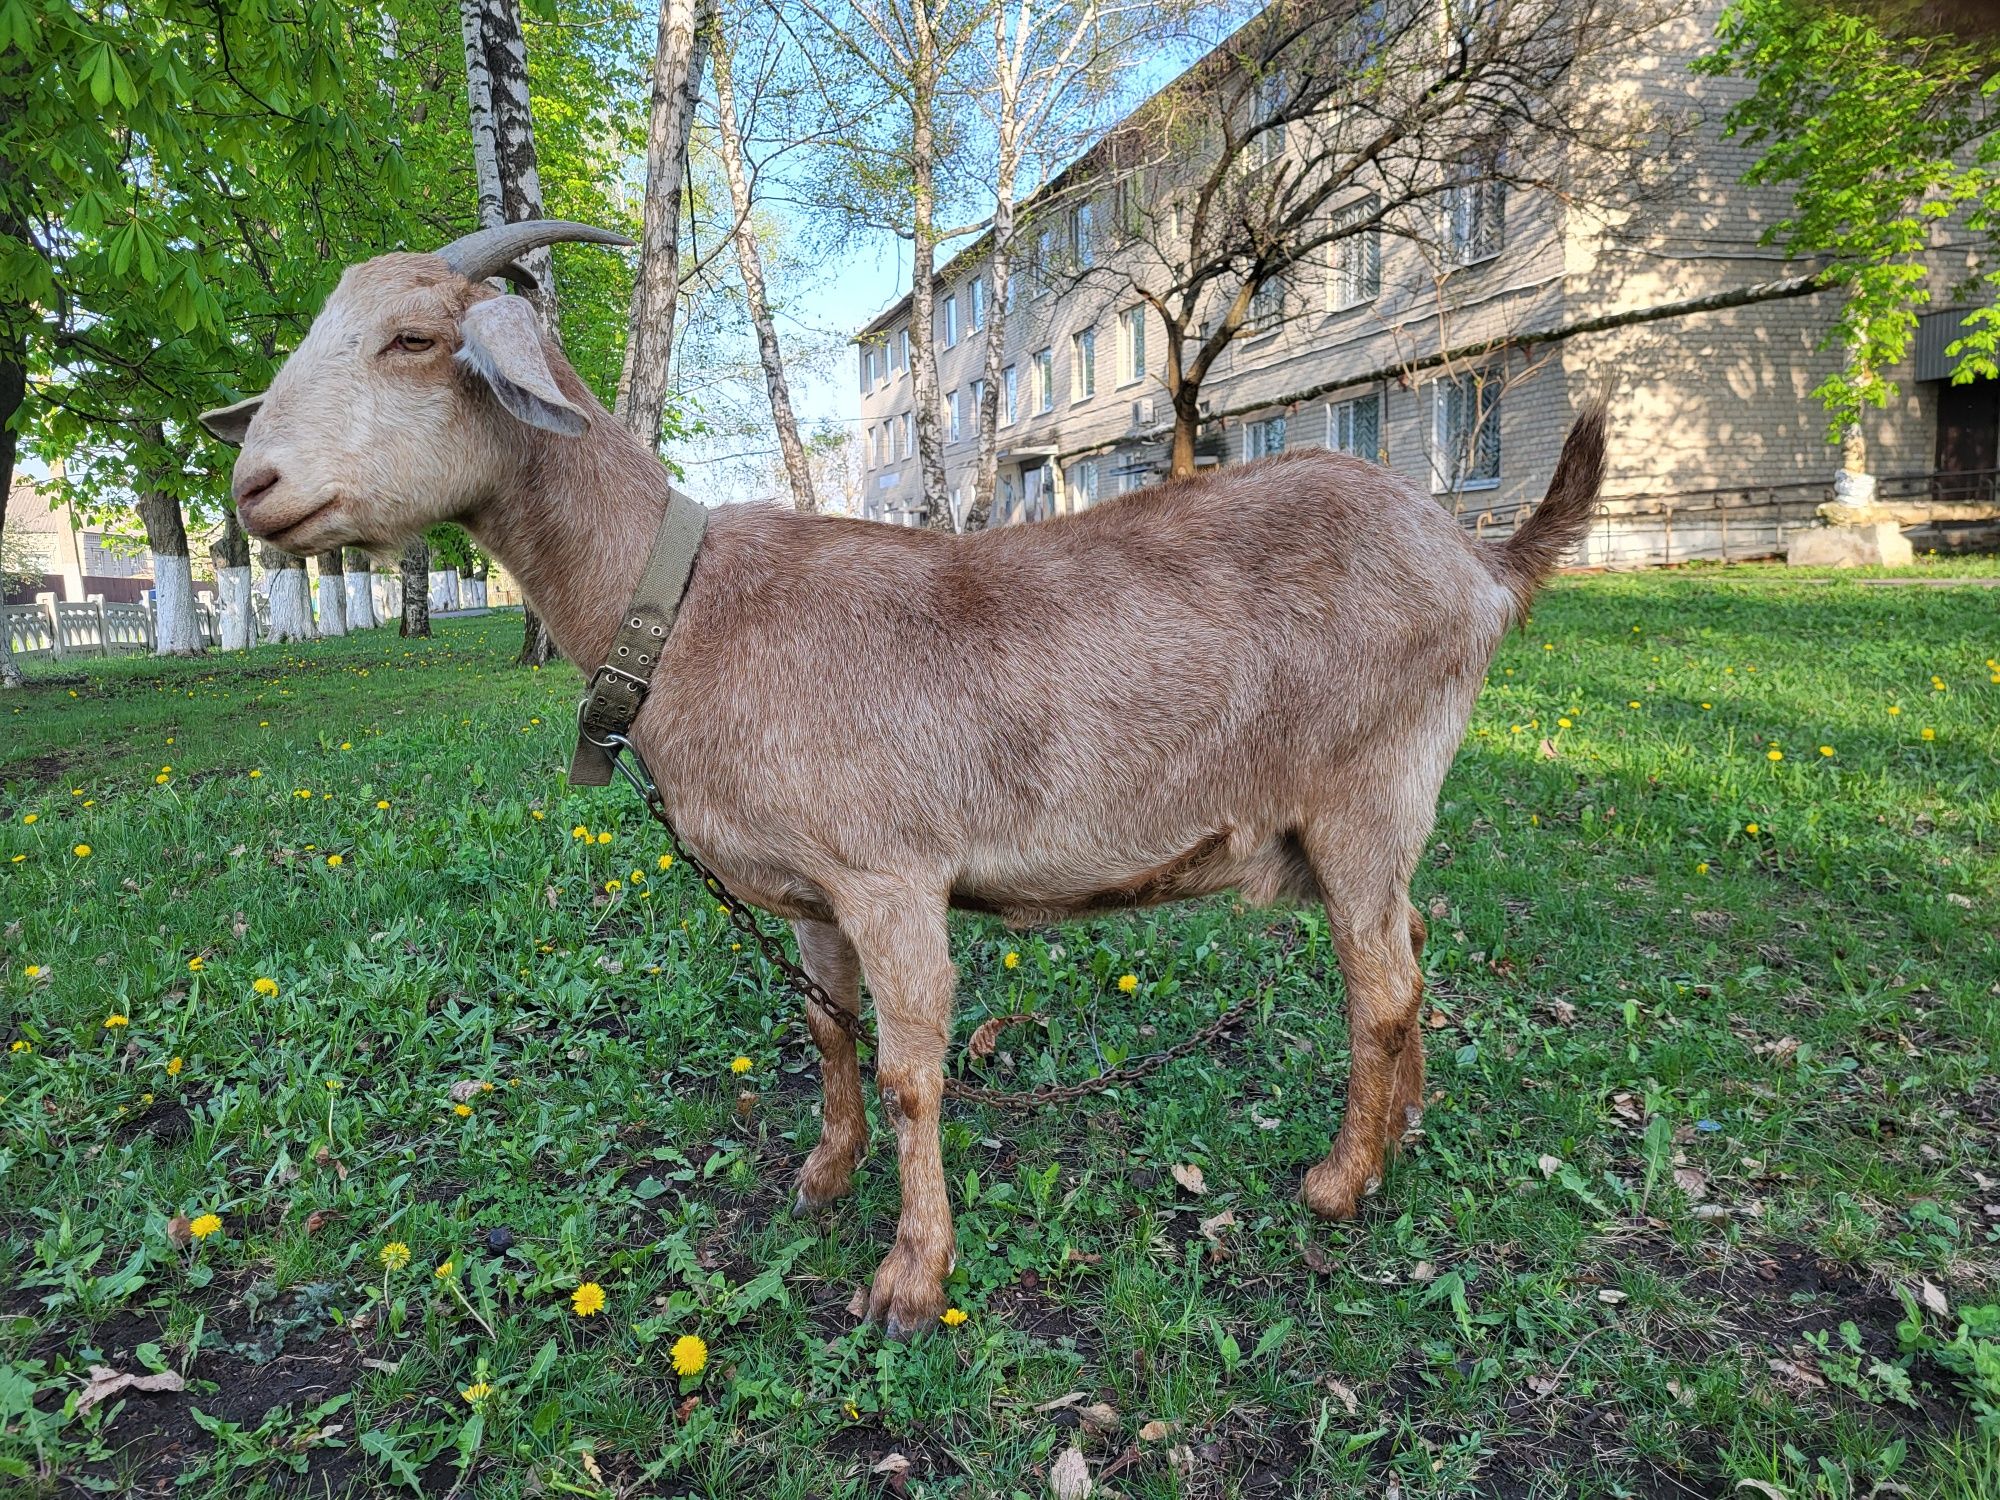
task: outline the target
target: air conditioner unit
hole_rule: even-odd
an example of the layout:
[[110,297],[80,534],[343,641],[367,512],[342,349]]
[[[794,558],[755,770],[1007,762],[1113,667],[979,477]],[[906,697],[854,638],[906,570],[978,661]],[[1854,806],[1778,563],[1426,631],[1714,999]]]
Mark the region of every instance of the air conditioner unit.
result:
[[1135,427],[1149,427],[1155,421],[1155,403],[1152,397],[1143,397],[1134,400],[1132,404],[1132,422]]

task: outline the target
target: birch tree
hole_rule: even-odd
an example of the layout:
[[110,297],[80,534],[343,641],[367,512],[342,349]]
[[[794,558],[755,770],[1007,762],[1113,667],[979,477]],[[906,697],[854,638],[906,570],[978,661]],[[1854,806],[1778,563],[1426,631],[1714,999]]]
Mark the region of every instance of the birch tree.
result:
[[647,173],[638,269],[632,292],[626,347],[614,414],[653,451],[658,452],[667,408],[670,364],[681,276],[679,246],[682,192],[695,113],[716,11],[716,0],[660,0],[646,149]]
[[767,291],[762,255],[753,218],[754,198],[735,101],[733,47],[717,27],[712,49],[721,159],[730,194],[734,223],[732,233],[746,306],[756,337],[781,458],[796,510],[810,513],[818,508],[813,478],[791,399],[784,360]]

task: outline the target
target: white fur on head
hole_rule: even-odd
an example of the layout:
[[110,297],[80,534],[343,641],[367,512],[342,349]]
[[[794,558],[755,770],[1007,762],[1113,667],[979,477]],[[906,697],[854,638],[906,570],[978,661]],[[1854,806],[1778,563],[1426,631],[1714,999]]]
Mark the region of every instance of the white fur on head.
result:
[[522,297],[509,295],[474,303],[460,318],[458,360],[487,384],[506,411],[528,425],[569,437],[581,437],[589,428],[588,417],[562,394],[544,354],[539,320],[531,304]]

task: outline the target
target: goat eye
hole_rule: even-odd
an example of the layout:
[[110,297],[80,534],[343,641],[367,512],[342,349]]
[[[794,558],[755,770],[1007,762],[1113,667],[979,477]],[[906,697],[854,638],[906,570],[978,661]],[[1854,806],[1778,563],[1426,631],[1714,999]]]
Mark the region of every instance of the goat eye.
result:
[[417,353],[426,351],[433,347],[435,339],[412,333],[405,333],[397,336],[392,342],[391,347],[402,352]]

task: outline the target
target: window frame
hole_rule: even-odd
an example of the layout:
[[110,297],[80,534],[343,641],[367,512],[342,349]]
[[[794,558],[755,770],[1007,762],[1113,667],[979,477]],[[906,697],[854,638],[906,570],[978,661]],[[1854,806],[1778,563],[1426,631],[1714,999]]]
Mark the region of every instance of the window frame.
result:
[[1146,308],[1142,302],[1122,310],[1119,315],[1119,353],[1122,376],[1120,386],[1128,386],[1142,381],[1146,375]]
[[1053,347],[1045,347],[1031,356],[1031,370],[1033,385],[1031,396],[1035,415],[1048,414],[1054,410]]
[[1001,410],[1002,414],[1000,425],[1004,426],[1011,425],[1018,420],[1018,365],[1007,365],[1002,373]]
[[[1441,495],[1488,491],[1498,489],[1503,479],[1504,452],[1502,446],[1501,409],[1504,392],[1497,377],[1478,370],[1438,376],[1427,382],[1430,406],[1429,440],[1432,493]],[[1490,462],[1491,473],[1452,474],[1441,462],[1448,449],[1456,456],[1460,445],[1451,443],[1445,429],[1450,402],[1446,392],[1453,392],[1459,403],[1469,399],[1482,402],[1484,409],[1478,430],[1479,455],[1476,467],[1483,468]],[[1488,386],[1495,387],[1490,398],[1484,394]],[[1490,460],[1483,451],[1490,446]]]
[[[1288,435],[1288,416],[1282,412],[1244,424],[1245,432],[1243,447],[1244,462],[1253,462],[1260,459],[1280,455],[1287,451]],[[1271,445],[1270,438],[1274,429],[1277,437],[1276,447]]]
[[[1378,391],[1371,391],[1325,403],[1325,444],[1330,451],[1356,456],[1372,463],[1381,463],[1381,430],[1382,394]],[[1374,447],[1366,452],[1358,446],[1360,429],[1359,412],[1365,405],[1370,411],[1374,434]],[[1343,411],[1348,414],[1344,426],[1350,435],[1344,442],[1336,435]]]
[[959,388],[955,388],[946,394],[948,442],[956,442],[962,439],[962,393]]
[[1096,393],[1095,326],[1072,332],[1071,389],[1071,404],[1092,400]]
[[959,340],[959,326],[957,306],[958,300],[955,292],[948,293],[943,297],[941,310],[944,324],[942,342],[942,348],[949,349],[956,347]]

